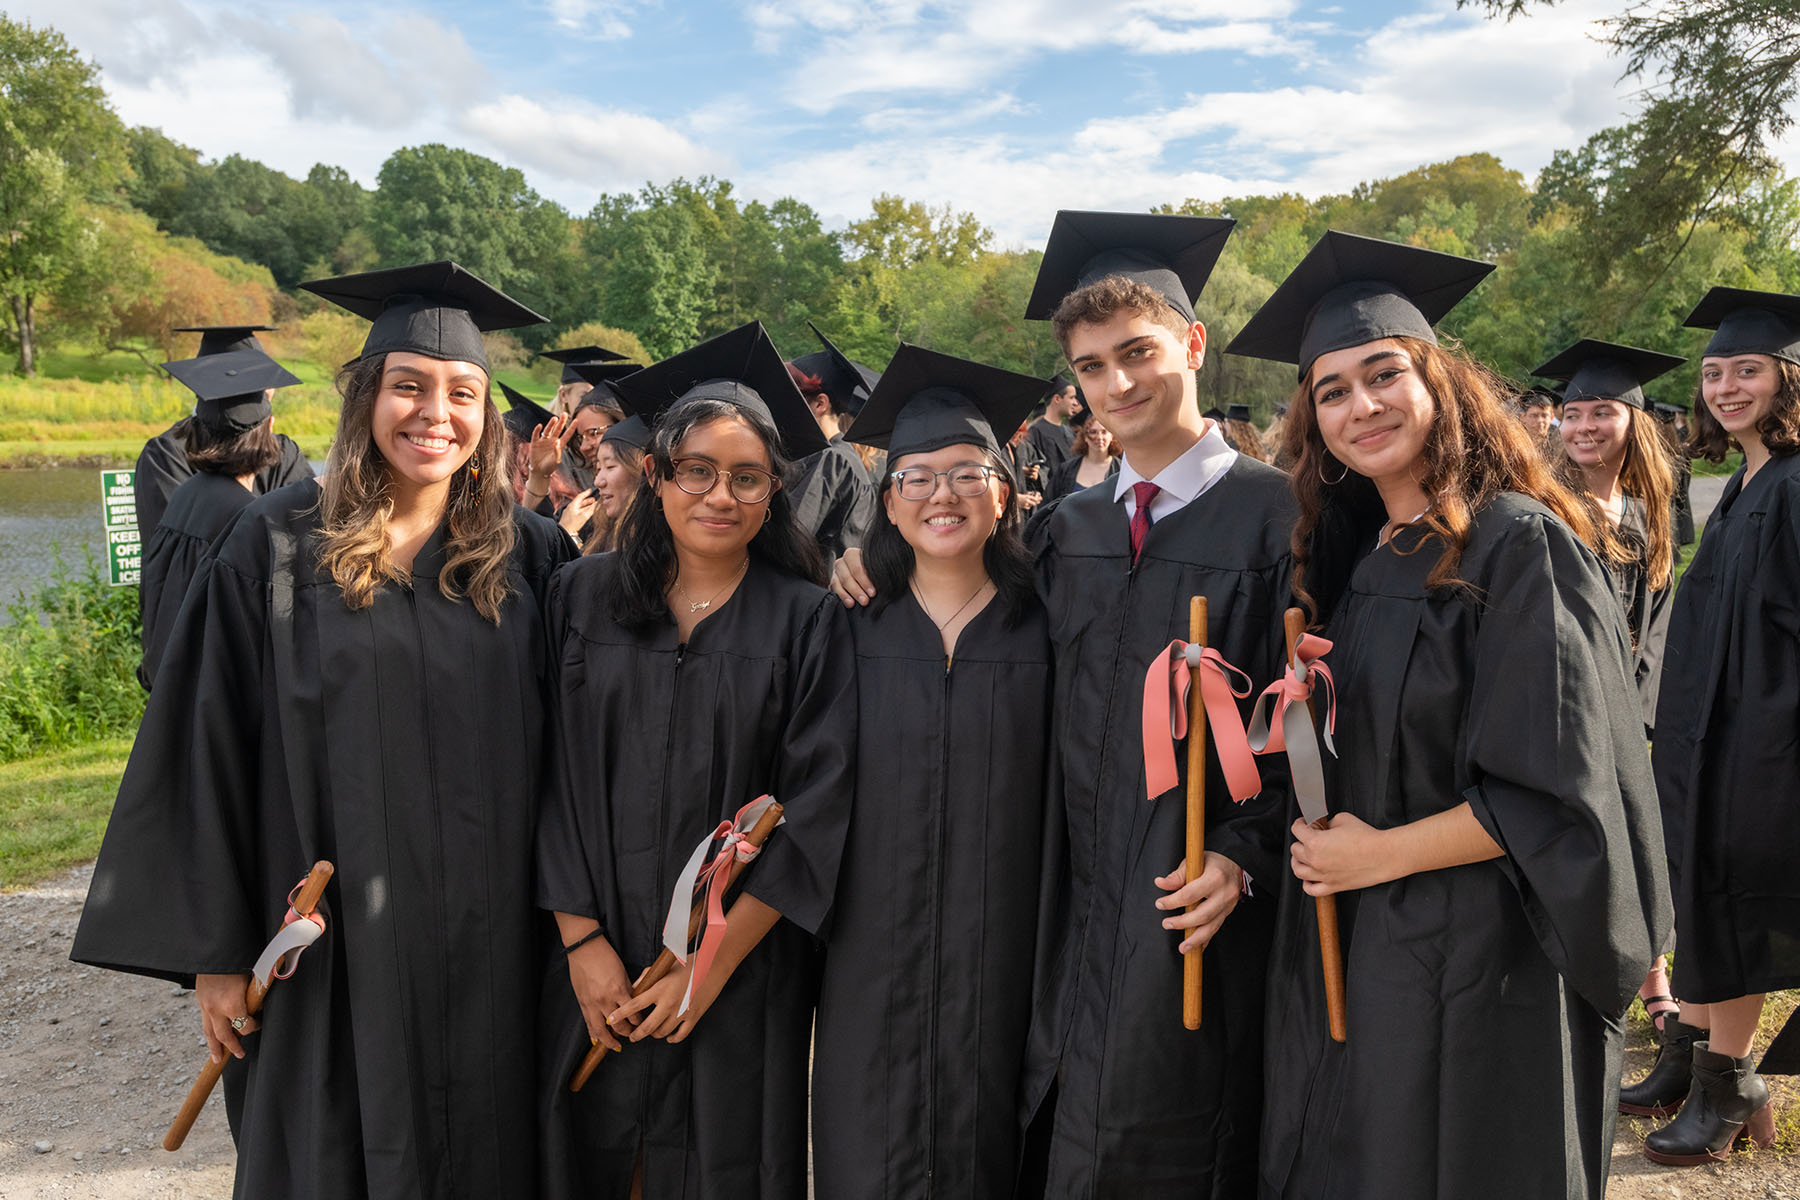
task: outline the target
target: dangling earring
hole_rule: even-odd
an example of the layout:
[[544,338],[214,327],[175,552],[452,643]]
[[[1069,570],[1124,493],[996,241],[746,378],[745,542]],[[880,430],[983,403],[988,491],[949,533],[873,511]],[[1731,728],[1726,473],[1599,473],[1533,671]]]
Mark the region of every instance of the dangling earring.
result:
[[1323,457],[1316,466],[1316,472],[1322,483],[1328,486],[1334,486],[1343,482],[1348,473],[1348,466],[1341,463],[1342,469],[1338,480],[1330,480],[1325,478],[1323,470]]
[[479,483],[482,469],[478,453],[469,459],[468,468],[472,485],[479,487]]

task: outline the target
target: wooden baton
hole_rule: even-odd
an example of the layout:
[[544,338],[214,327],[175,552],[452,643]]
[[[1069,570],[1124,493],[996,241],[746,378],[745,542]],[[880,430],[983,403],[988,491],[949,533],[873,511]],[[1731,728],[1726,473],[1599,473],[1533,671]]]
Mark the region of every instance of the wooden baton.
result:
[[[680,963],[672,951],[664,947],[657,957],[632,985],[630,996],[637,998],[676,968]],[[783,816],[783,805],[773,801],[744,836],[745,843],[760,850]],[[571,1092],[580,1092],[605,1057],[607,1050],[596,1042],[590,1048],[568,1086]],[[706,917],[705,889],[693,900],[687,936],[690,947],[704,925]],[[749,863],[734,857],[728,868],[727,887],[733,886]]]
[[[1188,882],[1196,879],[1203,870],[1205,831],[1205,782],[1206,711],[1197,667],[1192,670],[1188,694],[1187,790],[1185,848]],[[1200,1029],[1202,1016],[1202,959],[1204,947],[1197,947],[1183,956],[1183,1024],[1189,1030]],[[1189,644],[1203,648],[1207,645],[1208,601],[1205,596],[1193,596],[1190,602]],[[1188,906],[1190,914],[1198,907],[1196,903]]]
[[[1335,895],[1315,896],[1316,916],[1319,932],[1323,980],[1327,1005],[1330,1036],[1338,1043],[1345,1043],[1347,1036],[1345,985],[1339,936],[1338,914]],[[1299,607],[1286,609],[1284,624],[1287,658],[1284,670],[1291,668],[1299,641],[1305,631],[1305,615]],[[1316,722],[1310,701],[1306,706],[1306,714],[1315,742],[1318,738]],[[1330,821],[1328,815],[1312,823],[1314,829],[1325,829]]]
[[[162,1143],[164,1149],[171,1152],[180,1149],[225,1068],[226,1059],[223,1054],[218,1061],[208,1059],[191,1088]],[[294,912],[304,918],[314,912],[334,872],[333,864],[321,859],[314,864],[291,906]],[[247,987],[246,1003],[248,1015],[255,1016],[263,1006],[269,985],[252,978]]]

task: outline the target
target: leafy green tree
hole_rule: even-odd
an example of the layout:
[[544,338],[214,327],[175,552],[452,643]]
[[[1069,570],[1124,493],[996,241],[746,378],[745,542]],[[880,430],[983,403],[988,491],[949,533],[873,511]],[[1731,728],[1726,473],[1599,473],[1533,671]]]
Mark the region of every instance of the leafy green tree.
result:
[[393,266],[450,258],[540,312],[552,307],[555,296],[544,271],[545,260],[567,245],[568,214],[529,187],[522,172],[469,151],[436,144],[399,149],[382,164],[368,214],[369,231],[382,266]]
[[884,192],[873,200],[871,216],[850,224],[844,234],[845,245],[858,259],[871,259],[887,267],[904,268],[932,260],[950,267],[970,264],[991,245],[992,233],[971,213],[957,213],[947,205],[936,208]]
[[35,375],[38,303],[97,249],[95,230],[83,207],[88,201],[108,196],[128,171],[124,133],[97,79],[97,66],[81,58],[60,33],[0,16],[0,294],[6,298],[5,321],[19,355],[19,371],[28,376]]

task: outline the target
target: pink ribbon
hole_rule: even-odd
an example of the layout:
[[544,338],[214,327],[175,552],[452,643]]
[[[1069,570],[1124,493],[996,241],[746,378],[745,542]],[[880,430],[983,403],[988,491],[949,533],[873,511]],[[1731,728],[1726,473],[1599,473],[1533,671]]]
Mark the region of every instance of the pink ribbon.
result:
[[[761,850],[744,839],[775,798],[767,794],[739,809],[732,820],[724,821],[700,842],[679,874],[665,923],[663,944],[682,964],[689,961],[688,925],[694,896],[704,887],[706,895],[706,917],[697,948],[692,951],[694,964],[679,1012],[686,1013],[692,995],[711,967],[727,922],[722,901],[730,879],[730,866],[734,861],[747,863],[754,860]],[[716,841],[721,844],[708,862],[706,855]]]
[[[1194,668],[1200,672],[1200,686],[1215,749],[1232,799],[1241,803],[1260,793],[1261,783],[1236,700],[1251,695],[1250,677],[1224,659],[1215,649],[1190,645],[1176,639],[1153,659],[1146,673],[1143,709],[1143,745],[1147,796],[1153,799],[1176,786],[1179,778],[1173,745],[1187,736],[1187,698]],[[1243,681],[1241,690],[1232,683],[1233,676]]]
[[1256,754],[1275,754],[1287,751],[1282,719],[1290,704],[1307,704],[1314,692],[1313,675],[1323,678],[1327,693],[1327,710],[1323,728],[1323,744],[1335,755],[1332,738],[1335,731],[1335,683],[1328,665],[1319,660],[1332,649],[1332,641],[1304,633],[1296,643],[1294,659],[1283,673],[1260,694],[1254,706],[1247,736],[1249,749]]

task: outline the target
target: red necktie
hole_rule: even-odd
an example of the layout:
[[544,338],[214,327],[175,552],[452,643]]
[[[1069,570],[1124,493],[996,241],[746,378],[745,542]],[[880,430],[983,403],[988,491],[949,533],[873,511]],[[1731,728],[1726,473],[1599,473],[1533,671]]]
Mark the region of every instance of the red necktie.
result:
[[1137,560],[1147,536],[1151,523],[1149,510],[1151,503],[1161,490],[1159,486],[1151,482],[1144,481],[1132,484],[1135,503],[1135,509],[1130,522],[1129,531],[1133,562]]

